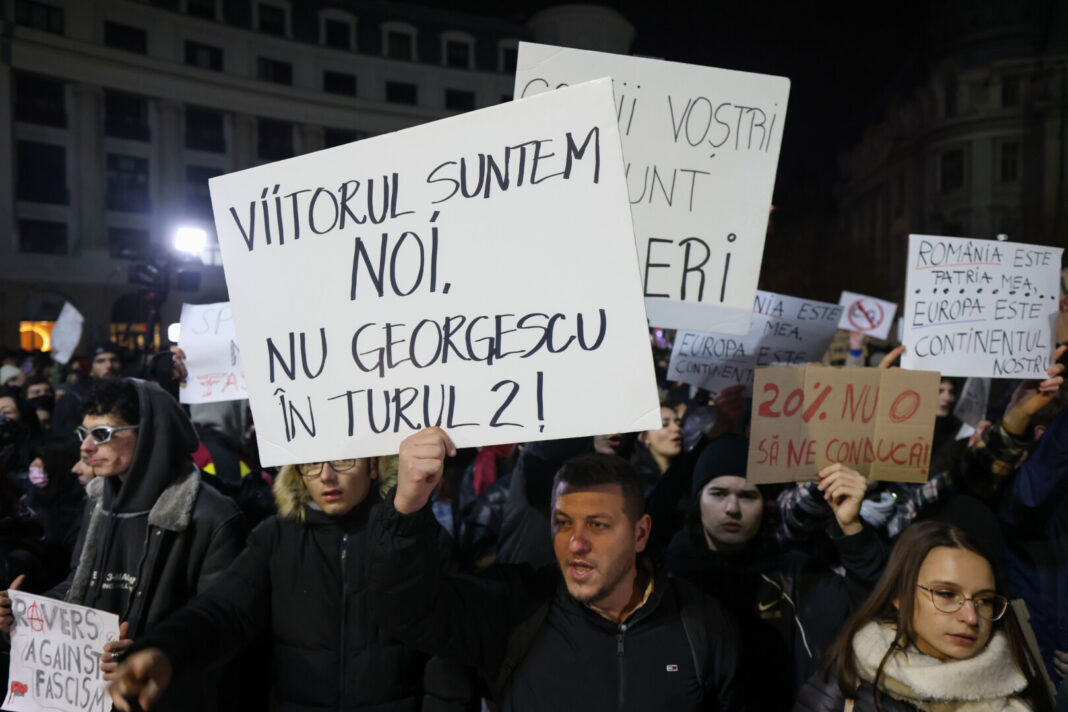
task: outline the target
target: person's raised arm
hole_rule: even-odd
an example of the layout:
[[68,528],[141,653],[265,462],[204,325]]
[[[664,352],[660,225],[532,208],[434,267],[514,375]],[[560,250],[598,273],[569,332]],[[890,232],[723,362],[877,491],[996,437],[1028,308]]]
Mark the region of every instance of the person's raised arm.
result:
[[398,468],[398,482],[393,503],[396,510],[402,514],[412,514],[422,509],[426,504],[443,476],[445,456],[455,456],[456,449],[448,435],[440,427],[432,427],[423,430],[405,439],[400,445]]

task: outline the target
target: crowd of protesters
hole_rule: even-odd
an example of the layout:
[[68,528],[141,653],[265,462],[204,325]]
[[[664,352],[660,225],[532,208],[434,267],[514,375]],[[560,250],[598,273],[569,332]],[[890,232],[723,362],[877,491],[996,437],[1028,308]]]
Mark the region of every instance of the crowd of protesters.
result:
[[[662,392],[660,429],[458,451],[447,432],[434,427],[409,435],[395,456],[260,467],[247,401],[183,407],[176,397],[185,372],[180,349],[136,360],[115,344],[100,342],[63,367],[41,353],[0,351],[0,581],[18,589],[118,613],[121,637],[101,650],[101,669],[117,709],[187,710],[745,710],[970,712],[1068,709],[1068,403],[1062,345],[1045,381],[995,381],[985,420],[971,428],[952,414],[961,381],[942,379],[930,477],[924,484],[872,482],[842,463],[799,474],[797,485],[759,485],[747,480],[749,402],[741,385],[714,394],[663,379],[666,354],[656,354]],[[0,592],[0,631],[11,631],[10,598]],[[861,337],[853,337],[847,366],[863,365]],[[891,368],[900,347],[881,360]]]

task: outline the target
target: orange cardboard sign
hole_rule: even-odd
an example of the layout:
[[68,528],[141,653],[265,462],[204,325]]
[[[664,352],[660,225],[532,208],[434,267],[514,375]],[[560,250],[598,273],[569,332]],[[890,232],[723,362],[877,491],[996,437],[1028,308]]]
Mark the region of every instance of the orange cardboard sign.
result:
[[747,479],[758,484],[811,480],[819,469],[840,461],[871,479],[922,483],[928,479],[940,376],[939,372],[867,368],[837,368],[811,365],[792,367],[769,367],[757,369]]

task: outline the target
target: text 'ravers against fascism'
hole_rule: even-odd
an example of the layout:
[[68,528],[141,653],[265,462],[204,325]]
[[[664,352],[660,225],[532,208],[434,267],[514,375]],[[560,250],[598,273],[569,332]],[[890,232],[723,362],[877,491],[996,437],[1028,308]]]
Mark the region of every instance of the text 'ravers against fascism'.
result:
[[622,139],[627,192],[634,218],[636,243],[648,316],[653,326],[741,335],[748,331],[751,302],[756,291],[779,152],[784,129],[789,82],[786,78],[521,42],[514,90],[516,98],[530,97],[601,76],[613,77],[616,119]]
[[1058,282],[1063,249],[1000,241],[918,235],[910,235],[904,319],[904,367],[938,369],[943,375],[1006,378],[1042,378],[1050,364],[1058,305]]
[[14,621],[12,629],[9,680],[3,703],[4,710],[30,711],[51,710],[62,712],[105,712],[111,709],[111,702],[101,675],[100,665],[104,644],[118,639],[119,625],[117,615],[10,589],[11,611]]
[[[431,424],[449,428],[460,447],[642,429],[660,422],[610,81],[602,80],[527,101],[511,103],[211,180],[211,191],[239,345],[264,464],[279,464],[391,453],[407,435]],[[583,393],[584,408],[573,407],[575,393]]]

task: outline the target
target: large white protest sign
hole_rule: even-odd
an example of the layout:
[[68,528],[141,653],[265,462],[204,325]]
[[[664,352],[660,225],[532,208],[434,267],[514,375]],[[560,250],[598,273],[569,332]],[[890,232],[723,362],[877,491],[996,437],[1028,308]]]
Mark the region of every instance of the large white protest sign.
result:
[[648,317],[653,326],[734,334],[747,334],[759,273],[785,119],[790,83],[787,78],[520,42],[514,96],[522,98],[602,76],[613,77],[617,119],[622,140],[629,197]]
[[233,313],[263,464],[272,465],[395,453],[402,438],[428,425],[442,425],[460,447],[658,428],[659,408],[641,291],[610,81],[606,79],[522,102],[513,102],[387,135],[212,179],[210,189]]
[[105,643],[119,639],[119,619],[115,614],[9,589],[13,619],[8,684],[3,704],[3,710],[38,712],[105,712],[112,708],[100,670],[101,657]]
[[186,357],[185,362],[188,374],[179,394],[181,403],[206,403],[244,399],[248,397],[244,371],[234,329],[232,311],[229,301],[204,305],[183,304],[180,319],[180,346]]
[[838,304],[844,308],[837,328],[849,331],[859,331],[877,339],[887,339],[897,306],[895,303],[848,291],[842,291]]
[[842,311],[839,305],[758,291],[753,302],[751,328],[745,336],[684,331],[677,332],[668,369],[668,380],[685,382],[716,392],[726,387],[741,384],[746,386],[746,393],[751,393],[755,370],[758,366],[777,365],[800,365],[820,360],[834,336]]
[[937,370],[944,376],[1010,378],[1043,378],[1051,362],[1054,330],[1058,312],[1058,283],[1063,249],[1010,242],[910,234],[906,290],[903,368]]
[[51,332],[51,347],[54,360],[62,364],[67,364],[81,339],[84,321],[83,315],[69,302],[65,302]]

